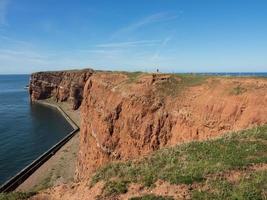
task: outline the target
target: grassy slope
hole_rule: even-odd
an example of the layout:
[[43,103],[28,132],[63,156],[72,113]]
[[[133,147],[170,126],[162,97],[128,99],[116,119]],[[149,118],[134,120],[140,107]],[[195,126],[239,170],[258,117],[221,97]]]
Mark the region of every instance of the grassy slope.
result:
[[32,196],[36,194],[37,193],[26,193],[14,192],[12,193],[4,194],[0,194],[0,200],[25,200]]
[[160,95],[167,96],[176,96],[178,95],[184,90],[188,87],[190,87],[200,85],[204,83],[210,76],[197,75],[189,74],[170,74],[170,78],[165,82],[161,83],[157,85],[157,91]]
[[[210,78],[215,78],[214,81],[213,79],[215,85],[216,81],[216,78],[233,79],[237,79],[242,80],[242,79],[246,79],[249,77],[243,76],[245,77],[239,76],[227,76],[198,74],[184,73],[166,73],[168,74],[161,73],[157,74],[155,72],[154,75],[169,75],[170,77],[164,82],[160,82],[156,84],[156,91],[158,95],[163,96],[174,96],[174,97],[179,95],[189,87],[197,86],[206,83],[206,80]],[[124,83],[129,84],[135,83],[143,76],[148,75],[152,75],[153,73],[147,73],[138,71],[134,72],[116,71],[112,72],[109,73],[120,73],[126,75],[129,79]],[[239,85],[234,87],[228,92],[232,95],[238,95],[242,94],[246,92],[248,88],[244,88],[243,86]],[[252,76],[248,78],[255,79],[255,80],[259,79],[266,79],[266,77],[254,77]]]
[[[258,200],[267,198],[267,170],[262,171],[246,173],[239,179],[238,183],[232,183],[224,179],[220,179],[219,176],[212,180],[207,180],[203,185],[205,186],[200,189],[193,190],[192,194],[192,198],[195,199],[245,199]],[[202,189],[205,187],[206,189]]]
[[[207,76],[196,74],[154,74],[157,75],[169,75],[170,77],[165,82],[161,82],[157,83],[156,88],[157,94],[158,94],[162,96],[176,96],[183,92],[186,88],[203,84],[207,79],[211,77],[212,76]],[[131,84],[137,82],[141,76],[148,75],[148,73],[138,72],[130,72],[132,73],[126,72],[122,72],[123,74],[127,75],[128,79],[127,84]]]
[[[199,187],[192,190],[190,195],[194,199],[218,199],[225,197],[224,199],[264,199],[267,192],[267,171],[255,172],[247,173],[238,183],[233,184],[223,178],[207,179],[208,176],[235,169],[244,170],[250,165],[262,163],[267,163],[267,125],[231,134],[215,140],[200,142],[193,142],[171,148],[162,149],[139,161],[135,161],[111,163],[103,168],[98,170],[92,179],[91,184],[104,180],[106,184],[103,191],[105,196],[114,195],[127,192],[127,189],[130,183],[139,183],[147,187],[152,187],[157,180],[161,179],[174,184],[193,184],[197,183]],[[145,197],[142,199],[150,199],[150,197]],[[206,188],[213,188],[211,191]]]

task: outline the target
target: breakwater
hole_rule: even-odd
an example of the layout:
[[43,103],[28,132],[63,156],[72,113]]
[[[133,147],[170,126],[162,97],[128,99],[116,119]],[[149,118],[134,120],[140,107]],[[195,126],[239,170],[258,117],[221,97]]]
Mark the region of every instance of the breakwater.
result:
[[39,102],[35,102],[46,106],[52,107],[58,110],[72,127],[73,129],[69,134],[57,143],[44,153],[23,169],[13,177],[4,183],[0,188],[0,193],[3,192],[9,192],[13,191],[21,184],[30,176],[41,166],[48,160],[63,146],[79,131],[79,127],[78,126],[61,108],[62,107],[46,102],[41,101]]

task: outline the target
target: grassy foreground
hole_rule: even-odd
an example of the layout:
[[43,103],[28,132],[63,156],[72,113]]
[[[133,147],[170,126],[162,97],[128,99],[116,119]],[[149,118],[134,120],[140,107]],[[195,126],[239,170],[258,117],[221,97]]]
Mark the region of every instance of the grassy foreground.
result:
[[0,193],[0,200],[25,200],[36,194],[37,193],[32,192],[28,193],[14,192],[11,193],[3,194]]
[[[93,185],[100,181],[105,181],[102,196],[98,199],[109,199],[109,197],[119,195],[127,192],[131,183],[138,183],[142,185],[146,188],[154,188],[156,180],[163,180],[174,185],[183,184],[187,185],[189,189],[188,194],[191,199],[249,199],[254,200],[267,199],[267,125],[230,134],[218,139],[200,142],[193,142],[181,145],[171,148],[162,149],[145,158],[138,161],[120,162],[114,162],[98,170],[92,178],[90,184]],[[0,200],[8,200],[27,199],[35,193],[10,193],[8,194],[0,194]],[[175,199],[170,196],[158,196],[151,194],[133,197],[131,200],[170,200]],[[233,180],[227,177],[228,172],[238,172],[239,176]],[[255,170],[258,167],[263,169]]]
[[[160,179],[168,182],[172,184],[177,184],[196,185],[190,191],[190,198],[195,199],[267,199],[267,169],[251,171],[247,170],[249,166],[253,166],[267,163],[267,125],[230,134],[218,139],[201,142],[194,142],[160,150],[154,153],[150,156],[138,161],[120,162],[112,163],[98,170],[93,177],[90,184],[93,185],[100,181],[105,181],[105,185],[103,192],[103,196],[112,196],[121,194],[127,192],[129,184],[133,183],[137,183],[141,184],[145,187],[154,187],[155,182]],[[239,170],[244,172],[239,181],[232,182],[222,176],[217,175],[231,170]],[[134,199],[169,199],[172,197],[155,197],[146,196],[142,197],[137,197]]]

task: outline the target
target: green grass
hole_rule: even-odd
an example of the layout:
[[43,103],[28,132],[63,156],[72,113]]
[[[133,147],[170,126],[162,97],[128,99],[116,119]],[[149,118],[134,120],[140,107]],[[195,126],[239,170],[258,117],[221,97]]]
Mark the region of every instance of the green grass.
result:
[[[170,78],[166,81],[160,82],[156,85],[157,93],[163,96],[169,95],[171,96],[175,96],[179,94],[183,91],[188,87],[191,87],[203,84],[207,78],[211,77],[209,76],[202,75],[196,74],[157,74],[160,75],[170,75]],[[116,71],[112,72],[109,73],[120,73],[126,75],[129,79],[124,83],[128,84],[135,83],[141,76],[145,74],[149,74],[149,73],[142,72],[138,71],[134,72]]]
[[160,94],[164,96],[175,96],[179,94],[184,91],[187,87],[191,87],[203,84],[208,77],[208,76],[199,75],[185,74],[172,74],[170,78],[165,82],[159,83],[157,86],[157,90],[159,93]]
[[[53,183],[52,185],[52,179],[53,173],[51,172],[49,172],[41,182],[36,185],[31,189],[34,191],[38,191],[46,189],[50,187],[52,187]],[[54,168],[53,167],[52,171],[56,170]]]
[[36,194],[37,193],[32,192],[26,193],[17,192],[13,192],[11,193],[0,193],[0,200],[25,200]]
[[[206,80],[208,76],[201,75],[187,74],[159,74],[162,75],[170,75],[170,78],[165,82],[159,83],[157,86],[158,91],[163,95],[171,95],[173,96],[178,94],[187,87],[190,87],[202,84]],[[120,72],[122,73],[126,75],[127,75],[128,79],[127,82],[128,84],[136,82],[141,75],[146,74],[143,72],[136,71],[138,72]]]
[[132,83],[136,81],[137,81],[140,75],[144,74],[144,72],[136,71],[138,72],[123,72],[126,76],[127,74],[128,79],[127,83],[130,84],[128,83]]
[[137,197],[130,198],[130,200],[173,200],[173,198],[171,197],[158,196],[152,195],[143,195],[145,196]]
[[93,177],[91,181],[92,185],[102,180],[107,181],[114,180],[127,182],[126,186],[130,183],[139,183],[146,187],[152,187],[156,181],[160,179],[170,182],[172,184],[178,184],[182,183],[187,184],[191,184],[195,182],[205,182],[206,178],[206,175],[220,172],[232,169],[241,169],[247,166],[257,163],[267,163],[267,125],[259,127],[236,133],[229,134],[227,136],[214,140],[199,142],[193,142],[186,144],[177,146],[173,148],[168,148],[160,150],[147,157],[135,162],[120,162],[112,163],[98,170]]
[[262,171],[249,173],[242,177],[241,177],[239,182],[234,184],[229,182],[225,179],[221,179],[217,178],[217,179],[205,182],[205,187],[210,189],[196,190],[192,191],[192,199],[200,200],[203,199],[211,199],[218,200],[223,199],[234,200],[238,199],[255,200],[267,199],[267,170]]
[[126,181],[121,180],[117,181],[109,181],[105,183],[104,190],[105,191],[104,196],[108,196],[122,194],[127,192],[128,191],[127,186],[128,188],[128,182]]
[[239,95],[244,93],[248,90],[246,88],[242,87],[239,85],[233,88],[232,89],[230,93],[230,94],[235,95]]

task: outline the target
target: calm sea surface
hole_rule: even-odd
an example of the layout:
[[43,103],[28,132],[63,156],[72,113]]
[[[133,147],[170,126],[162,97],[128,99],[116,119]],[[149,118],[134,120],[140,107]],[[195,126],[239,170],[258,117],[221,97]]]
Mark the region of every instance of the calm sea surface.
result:
[[64,137],[72,130],[72,128],[61,115],[59,112],[54,109],[40,105],[30,105],[28,93],[24,88],[28,83],[30,77],[26,75],[0,75],[0,184],[3,183],[22,169]]

